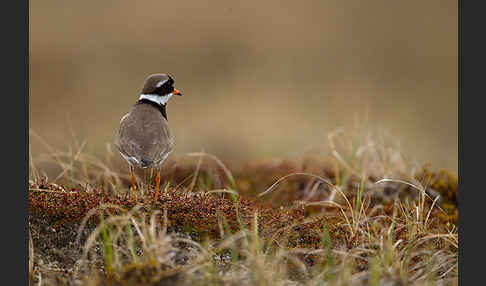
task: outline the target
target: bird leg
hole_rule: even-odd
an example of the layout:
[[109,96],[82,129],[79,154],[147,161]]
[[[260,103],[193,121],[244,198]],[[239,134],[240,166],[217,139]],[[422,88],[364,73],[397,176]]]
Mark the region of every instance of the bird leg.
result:
[[157,203],[159,194],[160,182],[160,170],[158,170],[156,178],[156,186],[155,193],[154,206]]
[[132,190],[134,195],[134,199],[136,203],[138,201],[136,191],[135,181],[134,170],[132,166],[130,166],[131,178]]

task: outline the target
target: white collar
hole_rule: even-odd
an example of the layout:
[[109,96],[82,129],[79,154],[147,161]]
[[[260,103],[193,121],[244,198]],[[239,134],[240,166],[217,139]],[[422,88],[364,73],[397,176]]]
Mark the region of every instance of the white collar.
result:
[[160,105],[165,105],[170,98],[173,94],[174,93],[170,93],[170,94],[163,96],[162,96],[155,94],[141,94],[139,100],[145,99],[151,101]]

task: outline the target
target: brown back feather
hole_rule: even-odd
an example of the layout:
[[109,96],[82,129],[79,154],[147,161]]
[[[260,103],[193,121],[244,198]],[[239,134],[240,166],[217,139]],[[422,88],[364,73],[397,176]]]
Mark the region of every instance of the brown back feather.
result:
[[135,158],[139,163],[141,160],[152,161],[154,166],[159,165],[173,149],[173,139],[171,135],[167,120],[164,118],[159,110],[149,104],[135,104],[130,111],[121,121],[117,139],[118,150],[126,156]]

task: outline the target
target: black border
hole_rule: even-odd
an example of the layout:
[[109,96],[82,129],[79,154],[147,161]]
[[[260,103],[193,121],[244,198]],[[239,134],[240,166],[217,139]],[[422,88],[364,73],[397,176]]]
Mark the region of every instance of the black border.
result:
[[485,106],[482,100],[485,96],[485,71],[486,64],[484,53],[486,49],[484,38],[484,27],[486,26],[484,13],[485,9],[481,5],[482,1],[466,1],[459,0],[459,10],[458,17],[459,31],[458,61],[459,74],[458,78],[459,92],[458,104],[459,108],[459,140],[458,144],[459,164],[458,172],[459,184],[459,285],[481,285],[484,278],[484,268],[485,238],[483,234],[484,227],[486,195],[485,184],[482,180],[485,171],[484,167],[485,161],[484,151],[486,144],[484,138],[484,124]]
[[2,285],[28,285],[28,201],[27,197],[28,183],[28,126],[29,114],[28,109],[29,79],[29,0],[15,1],[2,2],[1,29],[3,30],[2,37],[2,53],[3,57],[2,68],[2,97],[0,117],[1,137],[2,187],[1,191],[3,202],[1,210],[2,226],[1,234],[3,250],[1,260],[4,265],[1,279]]

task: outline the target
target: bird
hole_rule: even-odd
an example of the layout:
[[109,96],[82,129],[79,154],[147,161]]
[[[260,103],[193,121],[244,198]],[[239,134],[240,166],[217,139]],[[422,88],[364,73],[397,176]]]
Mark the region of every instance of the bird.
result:
[[151,74],[146,78],[139,98],[127,114],[122,117],[120,123],[115,143],[122,157],[127,161],[131,175],[131,183],[135,202],[138,202],[135,184],[134,169],[135,165],[141,168],[157,168],[156,185],[154,203],[157,203],[159,194],[160,182],[160,171],[162,165],[172,151],[174,143],[173,137],[169,128],[166,109],[167,102],[174,95],[183,96],[180,90],[174,88],[174,80],[169,74]]

